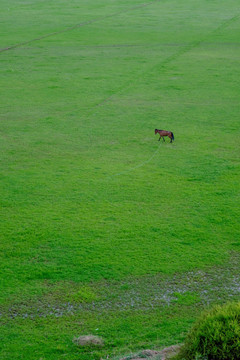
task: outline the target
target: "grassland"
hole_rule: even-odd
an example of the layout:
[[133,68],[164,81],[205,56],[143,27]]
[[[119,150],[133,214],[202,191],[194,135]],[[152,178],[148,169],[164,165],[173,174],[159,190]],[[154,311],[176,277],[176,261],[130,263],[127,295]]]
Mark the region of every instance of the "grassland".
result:
[[[2,283],[0,292],[1,306],[2,338],[0,342],[2,359],[89,360],[147,347],[159,347],[183,341],[186,332],[200,310],[209,304],[239,298],[239,177],[240,45],[240,11],[238,1],[166,0],[152,2],[100,0],[87,1],[1,0],[2,25],[1,38],[1,242],[2,257],[0,264]],[[78,349],[72,342],[72,337],[86,333],[100,334],[107,343],[102,350]],[[174,131],[175,143],[158,143],[154,133],[155,128]]]

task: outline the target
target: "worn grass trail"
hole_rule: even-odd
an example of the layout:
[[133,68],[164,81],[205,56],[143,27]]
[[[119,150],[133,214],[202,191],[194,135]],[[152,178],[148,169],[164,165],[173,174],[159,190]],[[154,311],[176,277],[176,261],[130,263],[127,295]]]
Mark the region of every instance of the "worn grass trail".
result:
[[[201,298],[204,291],[212,295],[209,303],[225,301],[232,297],[237,298],[238,280],[236,276],[239,263],[239,100],[240,10],[237,1],[231,0],[226,4],[217,1],[169,0],[146,2],[80,1],[2,1],[1,62],[1,253],[0,269],[3,280],[0,295],[4,339],[1,343],[3,359],[60,359],[65,356],[69,359],[94,359],[129,349],[167,345],[180,341],[196,314],[196,304],[203,308],[208,303]],[[201,285],[201,295],[197,290],[197,285],[171,295],[173,300],[168,308],[160,301],[151,300],[170,292],[169,284],[174,278],[187,283],[187,274],[214,273],[214,269],[223,276],[214,277],[215,288],[230,281],[229,293],[219,290],[211,292],[212,281],[204,283],[200,275],[193,278]],[[107,340],[103,350],[77,350],[71,342],[72,336],[97,332]],[[159,143],[154,135],[155,127],[173,131],[175,138],[173,143]],[[156,279],[151,289],[145,285],[148,278]],[[132,285],[137,297],[130,302]]]

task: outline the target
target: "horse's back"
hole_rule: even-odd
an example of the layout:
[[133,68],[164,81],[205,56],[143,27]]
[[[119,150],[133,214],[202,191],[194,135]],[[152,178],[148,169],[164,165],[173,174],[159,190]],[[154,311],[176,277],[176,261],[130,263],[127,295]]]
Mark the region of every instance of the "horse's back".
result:
[[161,130],[159,130],[160,135],[163,136],[167,136],[171,133],[169,131]]

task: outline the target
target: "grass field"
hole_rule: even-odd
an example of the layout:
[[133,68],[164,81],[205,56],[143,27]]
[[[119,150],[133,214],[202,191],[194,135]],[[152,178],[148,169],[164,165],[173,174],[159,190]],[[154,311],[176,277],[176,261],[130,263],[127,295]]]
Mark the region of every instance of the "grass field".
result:
[[[0,264],[2,283],[0,293],[2,326],[0,344],[2,359],[83,360],[106,358],[143,348],[157,348],[181,342],[200,310],[211,304],[239,298],[239,186],[240,164],[239,160],[240,66],[240,9],[238,1],[178,0],[147,1],[81,0],[1,0],[1,133],[1,244],[2,256]],[[73,337],[90,333],[102,336],[106,343],[102,349],[79,349],[72,342]],[[154,133],[155,128],[173,131],[176,141],[160,143]]]

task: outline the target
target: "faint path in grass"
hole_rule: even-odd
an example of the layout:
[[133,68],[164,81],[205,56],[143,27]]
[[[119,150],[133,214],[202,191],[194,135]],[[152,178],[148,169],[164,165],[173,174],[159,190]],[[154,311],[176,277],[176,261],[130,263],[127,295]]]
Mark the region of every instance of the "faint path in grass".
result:
[[127,169],[109,176],[107,179],[109,179],[109,180],[115,177],[119,176],[123,174],[126,174],[139,168],[140,168],[145,165],[151,162],[154,157],[156,156],[159,151],[160,146],[160,142],[156,149],[150,157],[142,162],[133,167]]
[[137,10],[144,7],[149,6],[158,2],[162,0],[157,0],[147,3],[143,3],[114,13],[110,14],[94,19],[89,20],[84,22],[73,25],[74,26],[67,27],[61,30],[43,35],[30,40],[19,43],[16,44],[2,49],[0,49],[0,52],[3,52],[14,49],[18,47],[32,43],[40,40],[54,36],[71,31],[84,26],[90,25],[97,22],[123,14],[128,12],[131,11]]
[[[109,44],[91,45],[83,44],[77,45],[81,48],[90,48],[92,49],[105,48],[147,48],[166,47],[185,47],[191,45],[191,43],[167,43],[161,42],[163,43],[146,43],[126,44]],[[240,42],[224,42],[226,43],[220,42],[222,43],[216,42],[210,42],[204,41],[204,44],[208,46],[210,45],[213,46],[240,46]]]
[[[0,53],[5,51],[12,50],[18,47],[32,43],[38,41],[54,36],[71,31],[84,26],[90,25],[94,23],[126,13],[146,7],[157,3],[162,0],[158,0],[147,3],[144,3],[131,7],[128,9],[126,9],[94,19],[93,19],[80,23],[74,25],[55,32],[53,32],[19,43],[0,49]],[[231,23],[239,18],[239,14],[238,14],[227,20],[214,30],[210,33],[212,34],[226,27]],[[189,45],[189,48],[191,48],[198,45],[205,40],[203,39],[198,41],[197,41]]]
[[[180,49],[165,59],[152,66],[147,68],[145,72],[148,72],[160,67],[161,68],[165,66],[172,61],[196,47],[205,42],[213,35],[219,31],[227,27],[233,22],[239,19],[240,14],[238,14],[225,21],[221,24],[215,29],[211,31],[208,35],[197,41],[182,46],[183,44],[178,45]],[[132,83],[130,80],[129,82],[120,88],[113,94],[106,99],[101,103],[98,105],[101,105],[105,103],[118,94],[124,89],[126,90]],[[137,80],[141,79],[141,77],[137,75]],[[141,75],[142,73],[142,68],[141,70]],[[176,43],[175,46],[177,46],[177,45]]]
[[[98,299],[89,303],[65,302],[61,302],[61,298],[50,303],[48,298],[43,298],[33,302],[12,305],[9,309],[2,310],[2,315],[13,318],[31,318],[51,316],[58,317],[72,315],[78,312],[85,311],[97,312],[110,311],[147,310],[178,306],[195,306],[196,304],[205,307],[213,303],[221,303],[239,299],[240,291],[239,254],[236,254],[232,257],[230,266],[209,268],[207,271],[197,270],[171,276],[165,276],[160,274],[146,276],[139,278],[128,279],[120,282],[104,282],[92,285],[98,292]],[[66,289],[62,288],[63,294]],[[51,289],[52,294],[55,289]],[[81,284],[77,284],[81,288]]]

